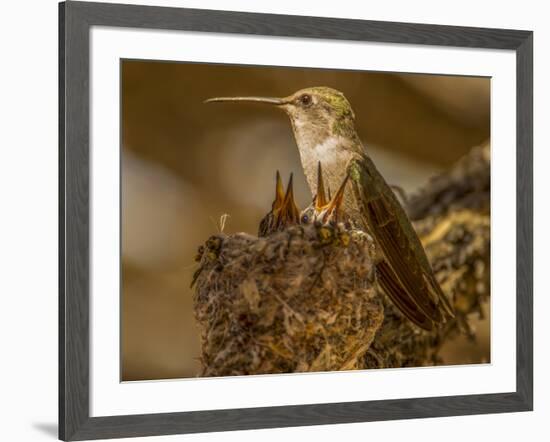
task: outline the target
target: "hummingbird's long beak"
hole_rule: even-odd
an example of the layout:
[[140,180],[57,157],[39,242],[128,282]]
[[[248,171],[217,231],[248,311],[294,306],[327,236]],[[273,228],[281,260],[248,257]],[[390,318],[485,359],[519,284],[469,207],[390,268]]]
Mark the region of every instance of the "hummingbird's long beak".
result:
[[204,103],[223,102],[252,102],[268,104],[275,105],[282,105],[288,103],[287,99],[282,98],[264,97],[248,96],[250,97],[216,97],[205,100]]

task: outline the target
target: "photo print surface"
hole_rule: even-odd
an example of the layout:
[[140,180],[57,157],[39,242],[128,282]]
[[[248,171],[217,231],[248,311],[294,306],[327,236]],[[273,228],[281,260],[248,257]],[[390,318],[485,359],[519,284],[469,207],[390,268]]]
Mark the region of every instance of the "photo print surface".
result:
[[121,352],[123,381],[222,376],[317,372],[490,363],[490,79],[483,77],[208,64],[124,59],[121,63],[121,191],[122,219]]

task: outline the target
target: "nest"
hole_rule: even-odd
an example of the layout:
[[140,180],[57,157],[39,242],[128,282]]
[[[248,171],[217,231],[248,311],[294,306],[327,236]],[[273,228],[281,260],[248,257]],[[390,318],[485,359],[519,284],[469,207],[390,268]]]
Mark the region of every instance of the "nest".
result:
[[[201,247],[197,259],[200,264],[195,276],[194,310],[201,334],[201,350],[202,376],[214,376],[421,366],[443,364],[441,349],[460,335],[475,341],[477,325],[470,320],[475,316],[484,317],[490,293],[490,181],[489,144],[474,149],[447,172],[435,178],[408,202],[408,213],[423,244],[437,279],[455,310],[456,317],[427,332],[409,322],[383,292],[377,290],[373,265],[375,251],[371,238],[361,230],[315,225],[296,225],[263,239],[242,233],[231,235],[218,234],[212,237]],[[488,362],[485,357],[478,362]]]
[[219,234],[211,237],[200,250],[197,259],[200,264],[195,277],[194,311],[201,332],[201,376],[215,376],[345,370],[363,368],[366,353],[384,319],[384,313],[381,298],[375,289],[373,260],[374,250],[372,239],[362,231],[338,227],[306,225],[289,227],[264,239],[242,233],[231,235]]

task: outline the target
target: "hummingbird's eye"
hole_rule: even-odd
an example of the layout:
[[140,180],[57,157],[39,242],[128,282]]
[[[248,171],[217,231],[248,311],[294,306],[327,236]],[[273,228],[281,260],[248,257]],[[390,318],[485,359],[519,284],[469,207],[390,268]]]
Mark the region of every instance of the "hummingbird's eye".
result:
[[307,214],[303,214],[305,215],[302,215],[301,222],[304,224],[308,223],[309,219],[308,215]]
[[307,94],[304,94],[300,96],[299,100],[300,102],[303,106],[307,106],[311,105],[313,100],[312,99],[311,95]]

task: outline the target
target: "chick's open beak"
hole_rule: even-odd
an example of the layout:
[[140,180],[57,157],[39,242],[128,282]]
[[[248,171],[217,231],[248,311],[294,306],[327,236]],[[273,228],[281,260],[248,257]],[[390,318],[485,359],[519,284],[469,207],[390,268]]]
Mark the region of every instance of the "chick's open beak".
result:
[[293,174],[291,174],[288,182],[286,194],[285,194],[282,206],[277,216],[277,226],[281,228],[287,225],[299,223],[300,216],[300,212],[296,204],[294,199],[293,186]]
[[280,174],[278,170],[276,172],[276,185],[275,198],[272,204],[272,211],[275,212],[276,210],[280,210],[283,204],[285,195],[283,186]]
[[323,215],[323,222],[333,221],[337,222],[340,215],[346,185],[349,179],[349,175],[348,173],[339,188],[337,192],[331,200],[327,205]]
[[315,199],[315,208],[319,211],[323,209],[328,203],[325,192],[324,180],[323,179],[321,162],[319,160],[318,165],[317,187],[317,191]]

